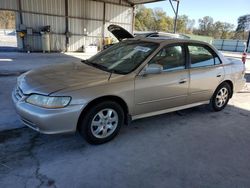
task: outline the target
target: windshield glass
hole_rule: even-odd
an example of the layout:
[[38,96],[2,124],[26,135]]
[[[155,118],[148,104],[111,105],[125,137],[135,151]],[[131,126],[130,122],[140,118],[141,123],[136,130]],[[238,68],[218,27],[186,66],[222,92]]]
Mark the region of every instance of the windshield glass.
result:
[[118,73],[122,74],[126,74],[132,71],[138,67],[158,46],[158,44],[156,43],[151,42],[135,41],[124,41],[116,44],[109,48],[94,56],[88,60],[88,63],[96,67],[106,71]]

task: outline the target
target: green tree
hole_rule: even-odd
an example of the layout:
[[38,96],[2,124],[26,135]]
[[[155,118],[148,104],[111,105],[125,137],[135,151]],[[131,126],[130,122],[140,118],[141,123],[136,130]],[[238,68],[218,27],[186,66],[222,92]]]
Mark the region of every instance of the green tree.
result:
[[[177,21],[177,32],[179,33],[190,34],[194,33],[199,35],[210,36],[217,39],[227,39],[234,38],[237,36],[234,30],[234,25],[226,22],[222,22],[218,21],[214,22],[213,18],[209,16],[206,16],[200,19],[199,20],[199,25],[198,29],[194,28],[195,20],[189,19],[188,15],[179,15]],[[142,5],[137,7],[135,19],[135,29],[139,31],[156,31],[173,32],[174,24],[174,18],[167,16],[166,12],[161,8],[154,8],[156,9],[147,8]],[[239,19],[242,23],[243,26],[243,19]]]
[[166,13],[167,12],[162,11],[164,10],[160,8],[157,8],[155,9],[154,10],[155,27],[155,30],[158,31],[163,31],[167,32],[172,31],[173,27],[173,22],[172,18],[167,16]]
[[228,39],[232,38],[234,34],[233,29],[234,29],[234,25],[226,22],[224,22],[223,25],[222,30],[221,39]]
[[244,15],[239,17],[238,19],[238,23],[234,37],[236,39],[247,40],[248,35],[247,31],[249,31],[250,33],[249,29],[250,31],[250,14],[246,15]]
[[250,30],[250,14],[242,16],[241,15],[238,19],[238,25],[236,31],[245,31]]
[[149,8],[146,8],[146,7],[142,5],[137,7],[135,19],[135,29],[140,31],[153,30],[155,29],[155,20],[153,10]]
[[179,17],[178,15],[177,24],[177,32],[180,33],[192,33],[195,22],[195,20],[188,19],[190,18],[186,15],[180,15]]
[[218,21],[214,23],[213,26],[212,36],[216,39],[226,39],[233,38],[234,34],[233,29],[234,29],[234,25],[226,22],[222,22]]
[[207,36],[212,36],[213,34],[213,18],[209,16],[206,16],[204,17],[198,21],[199,23],[199,32],[200,32],[199,34]]
[[188,19],[187,26],[186,25],[187,29],[187,33],[192,34],[194,29],[195,21],[194,19]]
[[224,27],[222,22],[218,21],[214,23],[213,26],[212,36],[216,39],[220,39],[222,35],[223,30],[223,26]]

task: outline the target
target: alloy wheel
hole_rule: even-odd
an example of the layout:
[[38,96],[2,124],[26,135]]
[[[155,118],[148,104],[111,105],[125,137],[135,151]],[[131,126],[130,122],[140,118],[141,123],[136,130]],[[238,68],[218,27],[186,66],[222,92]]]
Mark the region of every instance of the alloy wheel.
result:
[[115,110],[108,108],[107,108],[100,111],[96,114],[92,120],[91,125],[91,131],[93,135],[97,138],[105,138],[111,135],[116,129],[118,124],[118,120],[119,118],[117,113]]
[[229,95],[228,89],[226,87],[222,87],[218,92],[216,96],[216,100],[215,102],[217,107],[221,108],[224,104],[225,105],[228,99]]

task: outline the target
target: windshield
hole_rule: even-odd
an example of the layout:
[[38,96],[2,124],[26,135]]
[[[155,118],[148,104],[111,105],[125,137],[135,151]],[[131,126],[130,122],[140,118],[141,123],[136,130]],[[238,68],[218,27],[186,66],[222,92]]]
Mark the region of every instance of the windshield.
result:
[[138,67],[158,46],[158,44],[156,43],[151,42],[135,41],[122,41],[124,42],[120,42],[105,50],[89,59],[86,63],[106,71],[113,72],[121,74],[126,74],[132,71]]

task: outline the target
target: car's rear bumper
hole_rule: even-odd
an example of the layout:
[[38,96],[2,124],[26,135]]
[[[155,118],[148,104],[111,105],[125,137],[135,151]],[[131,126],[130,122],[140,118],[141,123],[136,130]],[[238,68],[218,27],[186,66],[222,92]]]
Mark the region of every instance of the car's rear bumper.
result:
[[47,134],[51,134],[64,133],[72,132],[76,131],[78,121],[83,105],[70,105],[64,108],[52,109],[48,109],[35,106],[25,102],[24,100],[17,100],[13,92],[12,97],[17,112],[21,117],[22,122],[29,127],[39,132]]
[[240,79],[239,79],[235,81],[234,86],[234,92],[238,92],[242,90],[244,87],[246,83],[246,79],[244,78]]

